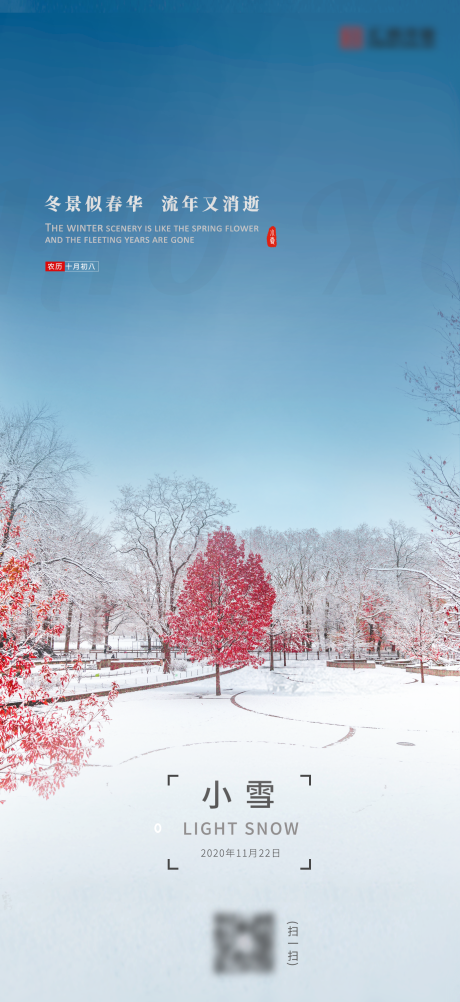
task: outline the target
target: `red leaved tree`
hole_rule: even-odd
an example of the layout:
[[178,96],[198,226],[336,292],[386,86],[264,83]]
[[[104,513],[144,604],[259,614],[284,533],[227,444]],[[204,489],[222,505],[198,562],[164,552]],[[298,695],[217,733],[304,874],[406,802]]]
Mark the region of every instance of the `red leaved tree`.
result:
[[448,639],[444,634],[446,626],[442,600],[432,594],[430,586],[419,584],[411,592],[399,593],[395,607],[392,634],[402,653],[419,661],[421,674],[421,682],[424,683],[424,666],[429,661],[445,656],[449,649]]
[[364,599],[362,607],[362,612],[360,620],[360,629],[365,641],[365,645],[375,651],[376,645],[379,658],[380,656],[380,649],[385,636],[385,630],[390,621],[389,602],[385,595],[379,593],[375,590],[367,595]]
[[171,643],[185,648],[193,658],[214,664],[216,668],[216,694],[220,695],[220,669],[259,665],[264,661],[253,653],[262,640],[269,625],[275,594],[269,576],[265,574],[260,555],[251,553],[245,558],[244,543],[238,544],[229,527],[221,528],[210,536],[205,551],[197,556],[187,572],[183,588],[178,598],[176,613],[170,617]]
[[[37,650],[52,636],[60,635],[64,627],[56,621],[62,605],[68,599],[62,590],[43,601],[37,600],[40,584],[31,580],[30,569],[33,556],[30,552],[23,555],[11,555],[0,568],[0,790],[14,791],[19,783],[25,783],[47,798],[64,784],[68,777],[77,775],[95,748],[104,743],[89,731],[100,729],[102,721],[108,719],[105,706],[98,697],[94,696],[63,705],[59,702],[75,675],[68,671],[53,672],[50,657],[37,661]],[[11,510],[0,495],[0,536],[8,524]],[[19,545],[20,526],[10,532],[9,543]],[[117,692],[114,685],[108,699],[113,699]]]

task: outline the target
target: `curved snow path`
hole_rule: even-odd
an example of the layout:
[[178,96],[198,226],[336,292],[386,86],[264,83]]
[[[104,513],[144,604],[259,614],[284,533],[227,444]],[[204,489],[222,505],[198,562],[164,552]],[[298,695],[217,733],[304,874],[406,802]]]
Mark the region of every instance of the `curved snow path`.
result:
[[246,690],[244,690],[232,696],[230,701],[234,706],[243,710],[261,715],[272,717],[274,718],[309,724],[314,724],[323,726],[348,727],[349,729],[346,735],[334,742],[330,743],[325,746],[320,746],[323,748],[327,748],[352,738],[356,733],[356,729],[350,725],[315,721],[304,720],[297,718],[291,718],[264,712],[245,707],[236,702],[236,696],[243,695]]
[[[180,745],[174,745],[157,748],[138,754],[114,764],[92,763],[85,763],[81,768],[111,768],[131,762],[154,753],[173,750],[177,750],[183,748],[207,745],[226,744],[230,743],[237,744],[260,744],[279,745],[295,747],[304,747],[311,748],[312,746],[301,744],[298,742],[283,742],[267,740],[251,740],[224,739],[220,740],[203,741],[187,743]],[[346,740],[344,738],[339,740]]]

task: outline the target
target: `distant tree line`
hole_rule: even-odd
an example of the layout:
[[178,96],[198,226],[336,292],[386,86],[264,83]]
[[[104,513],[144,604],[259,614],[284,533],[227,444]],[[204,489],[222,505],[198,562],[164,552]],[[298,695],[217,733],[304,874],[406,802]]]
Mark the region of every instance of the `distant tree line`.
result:
[[[21,525],[21,548],[33,554],[30,568],[44,600],[59,590],[67,595],[63,618],[65,651],[80,649],[83,642],[108,647],[114,634],[138,635],[147,645],[162,644],[167,672],[171,657],[171,624],[188,571],[214,532],[227,524],[235,507],[230,501],[219,498],[215,489],[196,477],[154,475],[142,489],[124,485],[113,503],[113,523],[106,531],[84,511],[77,497],[78,478],[87,470],[46,408],[3,414],[0,426],[0,485],[9,513],[2,530],[0,567],[15,549],[14,530]],[[314,528],[275,530],[261,526],[241,532],[236,542],[244,544],[245,552],[259,554],[276,594],[268,626],[258,643],[268,651],[333,650],[350,657],[364,651],[378,655],[389,645],[402,652],[414,651],[418,643],[424,657],[456,654],[458,650],[460,581],[458,547],[460,539],[460,497],[457,474],[443,460],[428,459],[414,473],[420,498],[432,520],[431,532],[421,533],[393,519],[382,529],[361,525],[352,530],[337,529],[320,534]],[[53,650],[52,620],[45,622],[42,639],[44,649]],[[433,392],[438,394],[439,374]]]

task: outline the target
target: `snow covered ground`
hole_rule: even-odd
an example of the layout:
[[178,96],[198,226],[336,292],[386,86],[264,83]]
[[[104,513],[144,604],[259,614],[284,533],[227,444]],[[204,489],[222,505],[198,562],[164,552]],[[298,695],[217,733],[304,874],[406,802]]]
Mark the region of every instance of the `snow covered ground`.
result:
[[[62,1002],[112,1001],[233,1002],[236,995],[245,1002],[391,1002],[458,1002],[458,964],[459,714],[460,678],[428,676],[423,687],[419,678],[395,667],[355,670],[293,661],[273,672],[248,669],[222,677],[223,696],[217,699],[213,679],[119,696],[104,731],[105,746],[77,778],[47,803],[25,788],[8,797],[0,808],[2,852],[0,858],[0,950],[3,994],[11,1002]],[[216,974],[214,958],[234,957],[233,966],[266,964],[266,954],[250,931],[254,915],[274,916],[274,969]],[[248,924],[226,954],[213,942],[214,915],[240,915]],[[270,807],[257,807],[246,786],[257,781],[271,784]]]

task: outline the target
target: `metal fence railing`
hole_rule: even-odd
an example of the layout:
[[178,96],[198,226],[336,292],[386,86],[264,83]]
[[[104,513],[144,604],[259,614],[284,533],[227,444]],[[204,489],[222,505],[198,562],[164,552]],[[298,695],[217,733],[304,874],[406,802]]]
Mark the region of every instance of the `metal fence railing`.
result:
[[[134,661],[163,660],[164,652],[161,645],[152,645],[150,650],[142,649],[120,648],[116,650],[102,648],[78,650],[74,648],[70,649],[68,653],[56,649],[51,655],[52,662],[73,663],[78,657],[84,663],[103,660],[124,661]],[[332,660],[347,656],[351,657],[351,653],[343,650],[339,653],[336,648],[315,648],[310,650],[288,651],[278,650],[274,652],[274,661],[284,661],[284,655],[289,660]],[[356,659],[369,658],[381,660],[399,659],[401,652],[381,649],[381,651],[356,649],[355,654]],[[177,648],[171,648],[171,661],[179,660],[189,660],[185,650]],[[271,656],[269,652],[260,648],[251,652],[267,659]]]

